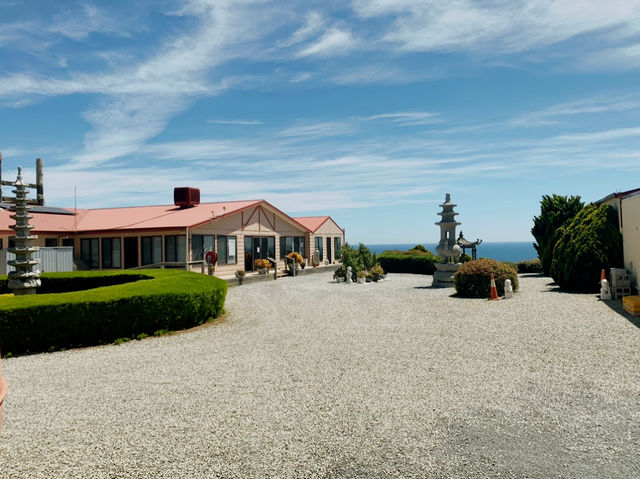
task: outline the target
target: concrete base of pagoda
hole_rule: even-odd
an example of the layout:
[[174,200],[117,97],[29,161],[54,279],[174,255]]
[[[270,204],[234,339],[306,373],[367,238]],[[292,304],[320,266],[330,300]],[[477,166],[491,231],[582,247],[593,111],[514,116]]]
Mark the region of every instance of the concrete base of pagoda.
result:
[[462,265],[461,263],[436,263],[436,267],[437,271],[434,272],[433,279],[432,287],[454,287],[454,274],[459,270]]

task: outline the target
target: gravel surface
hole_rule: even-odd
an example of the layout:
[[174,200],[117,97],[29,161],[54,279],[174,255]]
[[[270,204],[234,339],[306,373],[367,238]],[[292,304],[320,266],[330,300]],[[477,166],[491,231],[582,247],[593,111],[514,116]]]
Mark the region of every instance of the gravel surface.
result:
[[3,365],[9,384],[0,450],[0,478],[264,478],[511,477],[640,478],[640,323],[592,295],[563,294],[553,289],[548,278],[521,277],[521,288],[514,299],[495,302],[450,297],[452,289],[430,289],[431,276],[391,275],[381,284],[349,285],[332,283],[327,273],[230,288],[225,321],[181,334],[110,346],[5,359]]

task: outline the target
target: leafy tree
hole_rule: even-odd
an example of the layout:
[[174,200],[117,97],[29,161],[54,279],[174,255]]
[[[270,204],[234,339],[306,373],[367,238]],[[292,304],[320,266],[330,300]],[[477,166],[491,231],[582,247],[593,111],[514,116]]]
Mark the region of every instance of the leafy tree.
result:
[[551,268],[554,247],[558,238],[558,230],[569,221],[573,219],[584,206],[580,200],[580,196],[568,196],[552,195],[544,195],[541,201],[541,211],[540,216],[533,217],[534,225],[531,231],[537,242],[534,245],[542,264],[542,268],[544,275],[551,276]]
[[360,256],[359,251],[349,245],[349,242],[342,245],[340,250],[342,267],[339,271],[337,275],[346,277],[347,268],[351,265],[352,271],[352,279],[357,281],[357,274],[365,268],[361,257]]
[[560,287],[567,290],[581,292],[597,292],[599,288],[599,279],[602,268],[607,270],[611,267],[619,267],[623,265],[623,259],[622,236],[619,231],[617,211],[611,206],[604,204],[599,207],[593,204],[589,204],[568,224],[561,228],[558,233],[558,240],[553,251],[552,276]]
[[370,269],[376,264],[376,260],[374,256],[368,248],[364,244],[360,243],[358,250],[358,254],[363,264],[365,269]]

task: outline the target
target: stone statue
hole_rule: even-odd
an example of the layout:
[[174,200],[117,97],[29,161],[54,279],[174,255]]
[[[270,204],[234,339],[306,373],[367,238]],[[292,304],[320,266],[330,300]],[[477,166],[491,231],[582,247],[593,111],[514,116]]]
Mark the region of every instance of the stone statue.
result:
[[350,266],[347,267],[346,278],[346,282],[347,284],[351,284],[352,282],[352,267]]
[[509,299],[513,298],[513,289],[512,284],[510,279],[506,279],[504,285],[504,297],[505,299]]
[[601,282],[600,299],[603,300],[611,300],[612,298],[611,290],[607,279],[602,279]]

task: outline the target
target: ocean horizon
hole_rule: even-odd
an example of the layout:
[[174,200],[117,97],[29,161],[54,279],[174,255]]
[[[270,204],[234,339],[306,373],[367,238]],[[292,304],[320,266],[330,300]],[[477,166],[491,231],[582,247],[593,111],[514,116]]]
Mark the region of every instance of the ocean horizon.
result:
[[[483,242],[477,248],[477,258],[489,258],[501,261],[517,262],[537,258],[537,253],[532,242]],[[434,253],[437,243],[395,243],[393,244],[364,244],[374,253],[379,254],[386,250],[398,250],[405,251],[412,248],[417,244],[421,244],[430,251]],[[466,254],[470,254],[469,249]]]

